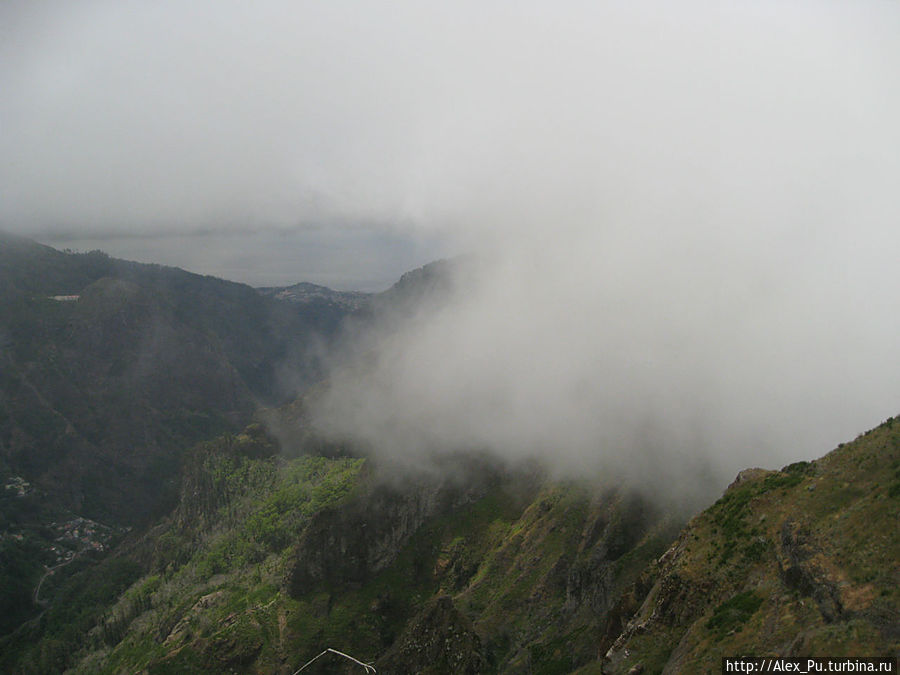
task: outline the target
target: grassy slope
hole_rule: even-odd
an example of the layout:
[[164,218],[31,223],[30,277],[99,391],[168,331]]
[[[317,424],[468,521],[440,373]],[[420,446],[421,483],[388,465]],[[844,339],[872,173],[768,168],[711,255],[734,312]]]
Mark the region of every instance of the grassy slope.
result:
[[714,505],[692,521],[653,572],[655,584],[629,629],[614,647],[606,672],[626,672],[640,662],[647,672],[718,672],[722,655],[896,655],[900,649],[900,443],[900,420],[891,420],[815,462],[794,464],[778,472],[748,472]]

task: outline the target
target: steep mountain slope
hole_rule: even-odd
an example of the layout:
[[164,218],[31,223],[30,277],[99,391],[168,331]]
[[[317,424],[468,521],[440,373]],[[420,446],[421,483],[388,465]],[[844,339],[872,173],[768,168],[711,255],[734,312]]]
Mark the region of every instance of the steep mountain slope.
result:
[[412,312],[423,306],[431,306],[444,302],[457,286],[461,277],[466,273],[469,259],[464,257],[459,257],[451,259],[439,260],[405,273],[391,288],[374,296],[372,300],[373,309],[376,313],[401,314]]
[[[43,673],[60,672],[75,663],[81,650],[104,649],[121,642],[131,626],[133,630],[123,654],[161,660],[164,673],[173,659],[172,672],[190,672],[177,665],[192,656],[190,648],[176,658],[186,644],[193,648],[194,619],[201,619],[202,610],[239,612],[224,624],[231,627],[219,637],[247,629],[244,619],[254,624],[255,601],[278,591],[272,575],[283,565],[277,552],[296,539],[310,515],[344,497],[353,485],[363,462],[351,459],[329,460],[310,456],[286,462],[275,457],[275,447],[256,425],[241,434],[198,445],[187,455],[178,508],[146,535],[125,542],[112,555],[61,580],[50,579],[44,592],[51,604],[39,622],[29,622],[14,635],[0,641],[0,669],[4,672]],[[245,659],[243,642],[235,647],[230,657],[219,652],[223,644],[208,645],[213,672],[222,672],[222,661]],[[201,597],[228,587],[234,592],[218,592],[198,603]],[[99,666],[87,664],[83,672],[98,672]]]
[[[81,606],[80,623],[54,602],[35,640],[19,639],[3,667],[12,672],[35,673],[68,667],[79,673],[291,673],[328,647],[376,665],[381,673],[601,673],[718,672],[722,655],[888,655],[898,651],[898,500],[900,496],[900,424],[888,423],[815,462],[794,464],[781,471],[746,470],[718,501],[678,533],[678,520],[639,496],[592,484],[550,481],[535,467],[504,468],[473,454],[451,457],[437,472],[399,477],[359,458],[304,455],[286,460],[259,427],[197,447],[190,457],[177,510],[153,531],[100,564],[105,592],[85,594],[98,577],[74,578],[46,594]],[[352,672],[358,667],[330,654],[303,672]]]
[[334,332],[339,311],[295,306],[264,298],[247,286],[173,269],[114,260],[100,253],[70,254],[6,236],[0,238],[2,289],[0,307],[0,455],[8,473],[16,474],[59,497],[67,507],[90,516],[128,522],[156,511],[160,487],[176,475],[174,451],[246,421],[258,404],[283,401],[319,374],[307,350],[318,334]]
[[[355,456],[353,449],[322,441],[307,424],[307,397],[256,416],[265,422],[235,434],[260,400],[279,400],[315,374],[315,364],[290,346],[332,335],[349,306],[302,284],[284,297],[181,271],[111,260],[102,254],[66,254],[22,240],[0,238],[0,567],[3,629],[16,631],[0,639],[0,671],[15,673],[291,673],[328,647],[345,651],[387,673],[598,673],[719,672],[721,655],[823,655],[898,654],[900,616],[900,421],[892,420],[815,462],[793,464],[780,471],[748,470],[710,507],[679,532],[683,520],[664,506],[607,483],[551,480],[538,466],[506,466],[472,452],[443,457],[428,471],[413,472]],[[399,331],[422,303],[439,303],[466,276],[453,261],[425,266],[356,311],[357,329]],[[359,667],[329,653],[303,673],[359,672]],[[175,507],[142,533],[123,528],[155,505]],[[282,362],[300,379],[282,382],[276,375]]]
[[0,525],[0,587],[11,590],[0,597],[0,635],[36,612],[29,594],[44,573],[43,565],[54,566],[94,541],[84,537],[67,551],[54,550],[62,525],[82,516],[117,529],[148,522],[172,507],[177,499],[182,451],[197,442],[245,425],[258,405],[284,402],[320,376],[316,354],[321,342],[330,339],[347,310],[340,307],[299,306],[267,298],[247,286],[171,268],[115,260],[98,251],[80,254],[59,251],[32,241],[0,233],[0,482],[5,504]]
[[[326,458],[308,455],[288,460],[274,453],[273,442],[255,426],[243,434],[199,446],[188,461],[178,509],[155,530],[99,565],[134,581],[114,601],[107,595],[98,602],[77,593],[98,579],[77,576],[47,593],[49,597],[67,597],[81,609],[79,629],[63,622],[63,609],[50,609],[42,633],[16,642],[3,666],[15,673],[49,672],[69,666],[83,673],[291,672],[329,646],[377,663],[381,672],[452,672],[463,663],[469,672],[515,672],[527,666],[538,672],[566,672],[597,658],[595,637],[608,607],[675,535],[678,524],[639,498],[611,490],[597,492],[587,485],[553,483],[534,469],[508,470],[475,456],[453,457],[440,472],[389,479],[368,461],[346,457]],[[322,658],[308,672],[335,672],[344,665]],[[129,564],[147,570],[137,576]]]
[[841,446],[816,462],[792,464],[781,471],[743,471],[718,502],[692,521],[669,550],[620,603],[619,614],[637,610],[619,634],[620,623],[610,625],[602,649],[606,652],[603,673],[626,673],[639,664],[645,673],[718,672],[721,656],[741,654],[795,656],[898,656],[900,647],[900,420],[890,420],[852,442]]

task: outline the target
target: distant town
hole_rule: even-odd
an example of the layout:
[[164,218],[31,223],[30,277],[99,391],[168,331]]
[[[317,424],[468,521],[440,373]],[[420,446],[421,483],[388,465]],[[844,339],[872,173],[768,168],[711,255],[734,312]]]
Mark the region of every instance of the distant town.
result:
[[[70,561],[77,555],[90,550],[101,552],[106,550],[114,536],[122,533],[122,531],[82,516],[77,516],[63,522],[52,522],[47,525],[56,534],[47,550],[54,556],[57,564]],[[17,498],[24,498],[35,492],[35,488],[30,482],[19,476],[9,476],[3,485],[3,490]],[[0,532],[0,540],[9,539],[22,542],[26,537],[23,532]]]
[[50,550],[57,556],[57,562],[70,560],[77,554],[87,550],[104,551],[115,532],[112,528],[92,520],[81,517],[77,517],[67,522],[50,524],[59,534]]

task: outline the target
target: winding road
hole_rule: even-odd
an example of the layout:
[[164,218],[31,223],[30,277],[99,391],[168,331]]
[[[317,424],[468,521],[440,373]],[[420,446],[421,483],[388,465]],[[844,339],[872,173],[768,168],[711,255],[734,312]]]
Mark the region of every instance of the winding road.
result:
[[34,590],[33,597],[34,603],[38,606],[46,609],[49,603],[47,600],[41,600],[39,596],[40,590],[42,585],[48,576],[52,575],[56,570],[73,562],[86,549],[82,549],[75,553],[72,557],[65,561],[51,567],[45,567],[46,571],[39,581]]

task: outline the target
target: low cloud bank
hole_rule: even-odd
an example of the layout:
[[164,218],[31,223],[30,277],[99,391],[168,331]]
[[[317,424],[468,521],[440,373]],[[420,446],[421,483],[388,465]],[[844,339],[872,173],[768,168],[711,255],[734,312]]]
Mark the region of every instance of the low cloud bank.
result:
[[[365,444],[385,456],[410,462],[459,448],[487,449],[506,459],[536,457],[570,475],[610,473],[656,489],[683,490],[710,479],[717,489],[740,468],[814,458],[900,410],[900,367],[896,351],[900,205],[897,198],[900,90],[884,68],[899,59],[873,18],[896,22],[894,11],[870,3],[867,16],[826,3],[759,6],[711,13],[701,4],[652,16],[621,10],[610,14],[604,57],[585,66],[577,61],[556,84],[560,97],[546,96],[523,108],[503,107],[492,125],[469,127],[466,118],[449,122],[452,131],[422,183],[432,186],[425,210],[435,222],[453,222],[463,249],[477,254],[459,269],[454,293],[392,328],[362,335],[355,366],[336,370],[314,417],[325,434]],[[510,76],[507,101],[523,98],[516,75]],[[566,49],[593,49],[576,40]],[[594,88],[573,97],[570,87]]]
[[846,260],[844,244],[836,241],[813,252],[807,243],[781,253],[787,260],[770,261],[768,239],[752,247],[702,237],[652,231],[645,237],[599,242],[587,232],[535,248],[522,241],[513,249],[459,262],[450,298],[428,304],[409,317],[358,335],[352,364],[338,367],[312,415],[317,426],[331,438],[351,440],[401,464],[423,462],[435,453],[484,448],[508,460],[535,458],[567,475],[612,473],[640,484],[681,489],[710,480],[716,487],[742,467],[759,465],[776,468],[788,462],[815,457],[897,411],[896,317],[893,286],[870,285],[871,275],[890,274],[882,250],[870,250],[865,259]]

